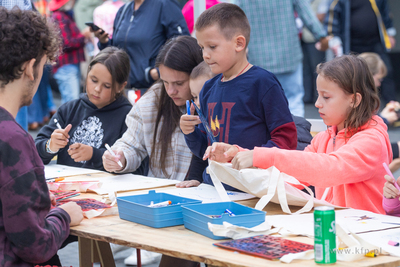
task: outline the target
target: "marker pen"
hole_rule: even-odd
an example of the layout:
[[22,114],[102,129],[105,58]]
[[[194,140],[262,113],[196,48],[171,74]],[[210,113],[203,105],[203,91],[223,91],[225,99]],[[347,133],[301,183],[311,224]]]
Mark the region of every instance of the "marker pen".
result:
[[190,108],[190,101],[188,100],[186,100],[186,103],[187,115],[191,115]]
[[391,241],[389,241],[388,244],[392,246],[399,246],[399,242]]
[[168,206],[172,203],[169,199],[168,201],[165,201],[154,204],[151,204],[147,207],[164,207]]
[[[111,155],[115,157],[116,155],[112,150],[110,146],[106,143],[105,146],[107,150],[108,150]],[[120,160],[117,162],[120,167],[124,167],[123,166]]]
[[229,214],[229,216],[235,216],[235,214],[228,209],[227,210],[226,208],[225,213]]
[[57,119],[55,118],[54,117],[54,122],[56,125],[58,129],[62,129],[62,128],[59,123]]

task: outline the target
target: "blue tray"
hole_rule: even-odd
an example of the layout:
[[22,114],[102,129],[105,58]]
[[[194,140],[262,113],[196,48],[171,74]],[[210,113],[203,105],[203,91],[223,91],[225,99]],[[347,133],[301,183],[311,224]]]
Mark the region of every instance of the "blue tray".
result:
[[[208,222],[215,224],[221,224],[225,221],[235,225],[247,227],[253,227],[262,223],[265,221],[265,212],[261,211],[233,202],[220,202],[218,203],[195,204],[182,206],[183,217],[185,228],[186,228],[213,239],[224,239],[227,237],[215,236],[208,228]],[[235,216],[231,216],[225,213],[226,208],[236,215]],[[221,215],[221,218],[212,218],[208,215]]]
[[[181,197],[165,193],[156,193],[155,190],[150,190],[148,194],[117,197],[117,202],[120,218],[126,220],[153,227],[158,228],[180,225],[183,225],[183,218],[181,205],[186,204],[194,204],[201,203],[201,201],[193,199]],[[155,203],[163,202],[169,200],[173,203],[171,205],[164,207],[148,207],[152,201]]]

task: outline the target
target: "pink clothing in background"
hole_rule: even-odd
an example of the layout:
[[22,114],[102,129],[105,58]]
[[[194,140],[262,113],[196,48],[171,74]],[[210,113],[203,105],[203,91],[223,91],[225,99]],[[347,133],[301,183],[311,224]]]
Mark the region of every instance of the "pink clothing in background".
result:
[[[112,38],[113,32],[114,21],[117,13],[120,8],[120,7],[124,5],[124,1],[119,1],[107,0],[101,5],[96,8],[93,13],[93,23],[100,27],[101,28],[106,32],[108,33],[110,38]],[[98,38],[94,38],[95,56],[99,51],[99,50],[97,46],[98,40]]]
[[[184,6],[182,10],[182,13],[185,19],[190,33],[192,34],[194,26],[194,0],[189,0]],[[219,3],[219,1],[215,0],[206,0],[206,9],[207,9]]]
[[340,131],[336,134],[336,126],[329,127],[326,131],[321,132],[314,137],[310,145],[306,147],[304,151],[296,151],[272,148],[255,147],[252,166],[265,169],[274,166],[283,172],[296,178],[301,181],[315,186],[316,196],[319,200],[327,187],[331,187],[325,201],[339,206],[371,211],[377,213],[383,214],[384,210],[382,206],[383,190],[386,172],[382,165],[383,161],[388,164],[392,161],[392,153],[391,146],[387,131],[387,127],[381,118],[375,116],[367,123],[355,134],[345,141],[344,130]]

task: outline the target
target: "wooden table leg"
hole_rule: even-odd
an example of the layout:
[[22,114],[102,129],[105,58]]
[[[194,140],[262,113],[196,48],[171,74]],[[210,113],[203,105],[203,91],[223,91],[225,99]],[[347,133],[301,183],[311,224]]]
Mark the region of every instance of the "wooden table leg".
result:
[[92,267],[93,265],[92,258],[91,260],[92,250],[92,241],[89,239],[82,237],[78,237],[79,253],[79,266],[82,267]]
[[115,267],[115,263],[111,249],[109,243],[106,242],[93,240],[81,237],[78,237],[79,251],[79,261],[80,267],[92,267],[94,262],[100,262],[101,266],[106,267]]
[[99,258],[101,266],[104,267],[115,267],[115,263],[111,249],[109,243],[101,241],[94,241],[96,245],[97,249],[97,254]]

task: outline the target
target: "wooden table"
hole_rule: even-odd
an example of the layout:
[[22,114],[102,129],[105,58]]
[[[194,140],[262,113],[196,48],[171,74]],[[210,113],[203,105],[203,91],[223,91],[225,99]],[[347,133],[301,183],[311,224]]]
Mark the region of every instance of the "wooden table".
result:
[[[71,234],[79,237],[80,267],[87,267],[92,266],[92,262],[101,262],[104,267],[115,266],[108,242],[112,243],[160,253],[171,256],[205,263],[212,266],[246,266],[259,267],[282,265],[279,261],[272,261],[219,248],[212,244],[219,241],[211,239],[186,229],[184,225],[157,229],[128,221],[122,220],[117,216],[109,216],[85,220],[78,226],[71,228]],[[400,258],[388,256],[379,256],[375,258],[368,258],[355,262],[337,262],[336,266],[400,266]],[[270,202],[264,209],[270,215],[283,213],[279,205]],[[317,266],[313,260],[308,261],[298,260],[292,262],[289,266]],[[313,240],[306,237],[295,237],[290,239],[306,243],[313,244]],[[242,201],[238,203],[254,207],[258,199]],[[293,212],[296,209],[291,207]]]

